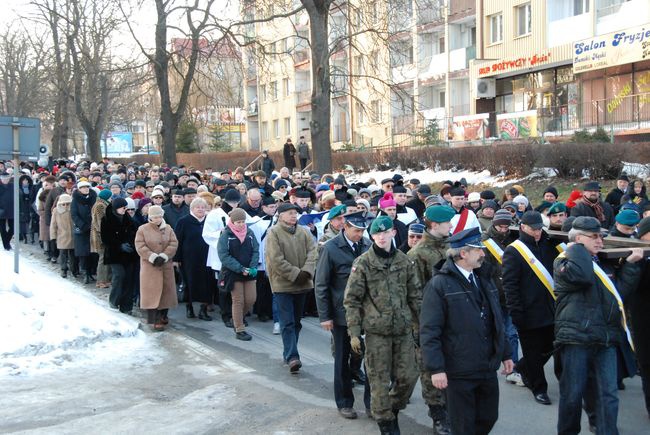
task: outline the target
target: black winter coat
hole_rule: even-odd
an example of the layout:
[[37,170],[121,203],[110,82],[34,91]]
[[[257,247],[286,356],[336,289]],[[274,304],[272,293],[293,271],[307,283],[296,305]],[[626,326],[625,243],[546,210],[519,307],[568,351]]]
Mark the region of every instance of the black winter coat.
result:
[[203,239],[202,235],[205,219],[199,222],[193,215],[187,215],[178,220],[175,232],[178,242],[178,247],[175,255],[173,261],[181,263],[181,269],[186,285],[186,292],[188,296],[188,302],[212,303],[215,290],[217,287],[214,271],[207,266],[207,261],[209,246]]
[[605,199],[606,203],[610,204],[614,211],[617,213],[621,205],[621,200],[625,193],[617,187],[615,187],[608,193]]
[[630,313],[630,325],[633,331],[636,355],[640,365],[650,365],[650,316],[647,314],[650,313],[650,259],[645,259],[641,265],[642,269],[640,281],[635,292],[630,295],[625,302],[626,307]]
[[70,211],[73,224],[74,252],[76,256],[81,257],[90,255],[90,236],[92,220],[92,208],[97,199],[97,195],[94,190],[90,189],[89,194],[84,196],[77,190],[73,192]]
[[275,165],[273,160],[271,157],[262,158],[262,160],[260,165],[260,169],[266,173],[268,179],[270,179],[273,172],[275,168]]
[[289,143],[285,143],[283,149],[283,155],[285,163],[285,166],[291,169],[296,167],[295,159],[296,149],[294,145]]
[[[555,341],[557,345],[566,344],[598,345],[609,346],[620,344],[625,334],[621,324],[621,314],[616,300],[602,283],[593,270],[593,258],[582,244],[575,244],[568,248],[564,257],[557,258],[554,263],[554,275],[557,304],[555,319]],[[625,263],[616,271],[602,263],[601,268],[610,276],[624,302],[638,285],[641,265],[637,263]]]
[[[575,217],[584,216],[592,217],[597,218],[596,214],[590,206],[586,204],[581,202],[571,209],[570,215]],[[604,213],[605,221],[601,223],[601,227],[607,229],[611,228],[613,226],[615,217],[613,209],[608,203],[600,201]]]
[[[113,264],[123,264],[136,263],[140,260],[135,248],[135,236],[137,231],[137,227],[133,222],[130,216],[126,212],[121,221],[112,211],[112,205],[108,204],[106,213],[101,222],[101,239],[105,249],[104,264],[108,265]],[[121,249],[122,243],[128,243],[133,249],[132,253],[125,252]]]
[[183,202],[180,207],[175,206],[173,203],[163,206],[164,214],[164,218],[165,222],[171,226],[174,231],[175,231],[178,220],[183,217],[189,214],[189,206]]
[[0,219],[5,219],[14,220],[14,213],[13,190],[14,189],[13,178],[8,184],[4,184],[0,181]]
[[[36,191],[31,177],[27,175],[22,175],[19,179],[19,218],[21,223],[30,223],[32,220],[35,213],[33,206],[34,200],[35,202]],[[23,180],[28,180],[28,185],[27,189],[23,189]]]
[[[350,273],[352,264],[355,258],[352,248],[344,237],[344,233],[342,230],[337,236],[327,242],[322,246],[316,268],[315,283],[315,295],[319,316],[321,322],[333,320],[335,325],[343,326],[347,325],[343,303],[345,290]],[[359,243],[360,253],[366,252],[372,244],[363,237]]]
[[[502,283],[508,310],[517,329],[526,330],[548,326],[554,324],[555,302],[547,289],[518,251],[513,246],[508,246],[504,251],[503,260]],[[550,242],[547,234],[543,231],[541,240],[536,243],[532,237],[520,230],[519,239],[529,248],[537,260],[541,262],[552,277],[553,271],[553,261],[558,253]]]
[[505,339],[501,309],[496,288],[484,266],[473,271],[478,278],[483,297],[487,302],[486,306],[491,312],[492,323],[491,328],[492,344],[485,341],[485,323],[481,316],[481,311],[468,280],[461,274],[451,258],[448,258],[439,271],[434,269],[434,276],[425,287],[420,319],[420,345],[425,369],[435,374],[445,372],[448,378],[467,379],[493,377],[501,362],[510,358],[511,353],[509,344]]

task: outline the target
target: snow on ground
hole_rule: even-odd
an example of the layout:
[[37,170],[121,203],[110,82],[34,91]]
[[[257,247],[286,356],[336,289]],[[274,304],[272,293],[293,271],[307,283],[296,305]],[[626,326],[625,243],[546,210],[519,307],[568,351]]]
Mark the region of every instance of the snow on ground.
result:
[[395,170],[379,171],[372,171],[353,174],[346,177],[348,182],[360,181],[363,182],[373,178],[379,183],[386,178],[390,178],[396,173],[402,175],[406,181],[413,178],[417,179],[422,183],[427,184],[438,183],[447,180],[456,181],[465,178],[469,184],[484,184],[497,187],[501,187],[518,180],[504,180],[502,176],[493,176],[488,169],[480,172],[443,170],[437,171],[429,169],[418,171],[404,171],[400,169]]
[[21,257],[20,275],[13,274],[13,252],[2,251],[0,255],[3,275],[0,285],[0,369],[0,375],[11,374],[26,374],[36,370],[50,370],[60,366],[125,356],[147,341],[145,334],[138,329],[140,323],[135,319],[111,310],[102,302],[82,288],[73,280],[66,280],[29,258]]

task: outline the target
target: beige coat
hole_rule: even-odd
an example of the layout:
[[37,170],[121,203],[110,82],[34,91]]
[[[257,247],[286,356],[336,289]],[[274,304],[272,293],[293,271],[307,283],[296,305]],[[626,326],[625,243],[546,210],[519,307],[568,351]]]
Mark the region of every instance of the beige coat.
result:
[[101,219],[105,216],[106,210],[108,203],[100,198],[98,198],[92,208],[91,213],[92,222],[91,220],[90,247],[90,251],[94,253],[99,253],[103,251],[103,245],[101,239]]
[[[163,221],[159,227],[151,223],[144,224],[138,229],[135,239],[135,248],[141,259],[140,272],[140,308],[145,309],[166,309],[175,307],[178,303],[172,259],[176,252],[178,244],[176,237],[171,227]],[[161,267],[154,266],[153,262],[160,253],[168,259]]]
[[40,199],[37,199],[37,213],[39,216],[39,241],[50,241],[50,232],[49,227],[46,222],[45,211],[45,200],[41,201]]
[[49,230],[50,230],[50,237],[52,240],[56,240],[57,249],[74,249],[73,233],[72,226],[72,220],[70,211],[70,207],[63,207],[60,205],[56,205],[52,213],[52,218]]
[[[266,269],[273,293],[299,293],[314,288],[313,280],[315,273],[315,269],[317,254],[316,244],[311,234],[304,227],[298,226],[294,230],[280,222],[268,230],[265,249]],[[294,283],[300,271],[307,272],[312,278],[302,283]]]

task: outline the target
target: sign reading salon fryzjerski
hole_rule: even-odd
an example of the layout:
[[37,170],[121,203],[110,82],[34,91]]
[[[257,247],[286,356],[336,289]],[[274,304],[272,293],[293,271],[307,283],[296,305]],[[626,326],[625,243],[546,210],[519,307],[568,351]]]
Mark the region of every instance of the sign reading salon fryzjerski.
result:
[[580,41],[574,43],[573,60],[573,67],[574,73],[584,72],[641,61],[650,58],[650,23],[642,26],[622,30]]

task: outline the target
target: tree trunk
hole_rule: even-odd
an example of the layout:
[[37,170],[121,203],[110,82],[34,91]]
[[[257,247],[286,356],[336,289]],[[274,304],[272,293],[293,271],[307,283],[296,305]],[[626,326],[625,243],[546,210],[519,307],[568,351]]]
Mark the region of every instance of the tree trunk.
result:
[[310,19],[310,32],[312,79],[311,114],[312,118],[310,128],[313,152],[313,170],[319,174],[330,173],[332,169],[330,130],[331,102],[330,98],[331,90],[328,36],[328,19],[331,0],[301,0],[306,8]]

